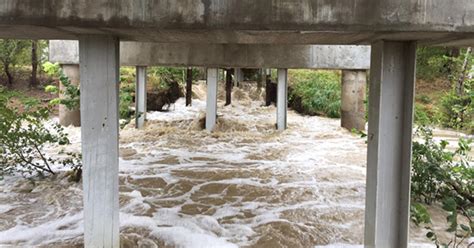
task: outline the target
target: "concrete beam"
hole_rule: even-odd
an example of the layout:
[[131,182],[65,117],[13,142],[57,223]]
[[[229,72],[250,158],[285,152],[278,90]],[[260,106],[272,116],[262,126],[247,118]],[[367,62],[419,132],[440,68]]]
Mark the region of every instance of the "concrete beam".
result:
[[372,63],[369,98],[369,119],[368,142],[367,173],[365,223],[365,247],[405,248],[408,244],[409,222],[411,160],[413,112],[416,54],[416,42],[392,42],[380,41],[372,45]]
[[341,126],[349,130],[355,129],[360,130],[365,130],[365,125],[366,121],[365,116],[365,105],[366,93],[367,75],[367,71],[363,70],[342,70],[341,114]]
[[375,40],[424,40],[430,42],[446,42],[474,38],[474,2],[470,0],[432,0],[428,1],[412,0],[326,0],[301,0],[296,2],[289,0],[258,0],[229,0],[224,3],[220,0],[137,0],[133,1],[101,0],[84,0],[66,1],[44,0],[5,0],[0,2],[0,37],[33,38],[49,39],[54,38],[72,39],[85,34],[103,34],[116,36],[123,40],[181,43],[192,41],[196,43],[260,43],[273,44],[277,43],[298,44],[368,44]]
[[[320,69],[370,69],[370,46],[311,45],[233,45],[217,44],[153,43],[121,42],[121,64],[127,66],[187,66],[206,67],[269,68]],[[78,57],[74,55],[78,53],[77,41],[60,41],[50,41],[50,61],[65,64],[78,63]],[[244,80],[237,70],[237,82]]]
[[135,100],[135,114],[136,128],[140,129],[143,128],[144,124],[146,120],[147,106],[147,67],[143,66],[136,66],[136,77]]
[[213,130],[216,124],[217,112],[217,100],[218,72],[218,68],[208,68],[207,71],[207,96],[206,119],[206,130],[210,131],[214,131]]
[[278,74],[277,97],[277,129],[281,131],[287,129],[287,117],[288,99],[287,101],[288,93],[288,70],[286,69],[278,69]]
[[118,114],[119,90],[119,40],[109,36],[82,36],[79,43],[81,49],[80,56],[81,64],[80,68],[81,86],[81,125],[83,168],[84,212],[84,247],[119,247],[119,207],[118,174],[118,148],[119,118]]

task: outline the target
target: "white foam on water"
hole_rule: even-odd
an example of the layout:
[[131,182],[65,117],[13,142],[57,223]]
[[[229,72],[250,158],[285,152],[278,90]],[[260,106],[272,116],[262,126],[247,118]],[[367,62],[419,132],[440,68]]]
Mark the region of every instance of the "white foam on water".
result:
[[[202,131],[188,128],[205,110],[205,102],[194,98],[192,107],[185,107],[184,99],[179,99],[169,112],[152,112],[147,114],[148,119],[154,121],[152,129],[136,131],[129,127],[121,133],[121,148],[133,149],[137,153],[130,158],[120,158],[121,198],[120,221],[122,235],[127,235],[127,228],[141,228],[149,232],[138,231],[142,238],[157,240],[174,247],[226,247],[255,246],[260,239],[280,232],[283,237],[315,235],[314,241],[331,245],[317,247],[361,247],[363,232],[363,217],[365,205],[365,172],[366,146],[365,141],[340,128],[340,120],[302,116],[289,110],[289,130],[281,132],[274,130],[275,107],[262,107],[262,102],[254,101],[243,106],[236,103],[226,107],[219,101],[218,113],[223,129],[212,134]],[[63,202],[45,188],[45,193],[51,194],[52,199],[42,197],[40,192],[35,191],[33,196],[13,193],[10,186],[3,183],[0,187],[0,217],[5,217],[9,222],[0,222],[0,244],[33,245],[45,245],[57,242],[67,243],[82,236],[82,202],[76,198]],[[51,211],[30,210],[36,217],[19,213],[19,206],[26,208],[31,201],[50,202]],[[80,151],[80,128],[68,127],[65,131],[71,134],[72,145],[67,149]],[[57,153],[58,147],[48,147],[47,152]],[[4,182],[12,183],[20,179],[11,177]],[[79,187],[70,193],[81,194]],[[283,238],[280,244],[284,244],[291,238]],[[36,222],[24,223],[32,219],[42,219]],[[158,136],[153,136],[154,132],[163,132]],[[301,227],[306,231],[294,231]],[[421,237],[425,234],[420,232],[417,237]],[[307,242],[299,245],[308,247]],[[240,129],[233,130],[236,124]]]

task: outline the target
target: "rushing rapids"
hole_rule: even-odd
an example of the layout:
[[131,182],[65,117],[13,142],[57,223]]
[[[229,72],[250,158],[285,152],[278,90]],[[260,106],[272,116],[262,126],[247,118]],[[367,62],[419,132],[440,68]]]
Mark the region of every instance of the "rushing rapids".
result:
[[[316,117],[304,117],[290,110],[288,118],[290,128],[282,133],[274,129],[275,108],[262,106],[260,91],[254,89],[234,90],[234,104],[225,107],[219,102],[219,117],[215,132],[211,133],[202,130],[205,102],[201,100],[204,91],[202,85],[195,87],[195,97],[192,107],[185,107],[184,99],[178,100],[169,112],[148,113],[148,122],[143,130],[136,130],[131,123],[120,132],[120,209],[121,243],[125,247],[359,247],[363,242],[365,191],[366,145],[364,140],[339,127],[339,120]],[[45,179],[31,180],[12,175],[0,182],[0,245],[54,247],[81,247],[83,227],[82,214],[82,185],[67,180],[67,173],[63,172]],[[424,237],[425,230],[412,226],[411,247],[431,247]],[[80,128],[68,127],[67,131],[74,142],[66,150],[80,151]],[[442,223],[444,219],[438,207],[430,210]],[[53,154],[64,148],[48,147],[47,152]]]

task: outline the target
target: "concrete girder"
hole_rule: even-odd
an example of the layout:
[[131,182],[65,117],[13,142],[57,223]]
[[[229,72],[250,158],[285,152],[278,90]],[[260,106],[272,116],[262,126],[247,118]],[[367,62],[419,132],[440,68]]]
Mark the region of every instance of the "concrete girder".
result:
[[65,1],[43,0],[5,0],[0,2],[0,37],[34,38],[52,39],[50,38],[76,39],[79,35],[90,34],[112,35],[124,40],[180,43],[192,41],[196,43],[238,43],[243,44],[260,43],[273,44],[277,43],[296,44],[368,44],[376,40],[418,40],[434,44],[455,42],[465,45],[474,38],[474,2],[470,0],[432,0],[428,1],[412,0],[335,0],[325,1],[317,0],[285,1],[261,0],[231,0],[223,2],[219,0],[134,0],[85,0]]
[[[120,56],[121,64],[125,66],[186,66],[229,68],[235,67],[240,68],[274,68],[317,69],[368,69],[370,65],[370,46],[311,45],[228,45],[224,44],[156,43],[121,42],[121,52]],[[65,64],[78,64],[78,47],[76,41],[65,41],[55,40],[50,42],[50,61]],[[241,80],[240,76],[236,80]]]

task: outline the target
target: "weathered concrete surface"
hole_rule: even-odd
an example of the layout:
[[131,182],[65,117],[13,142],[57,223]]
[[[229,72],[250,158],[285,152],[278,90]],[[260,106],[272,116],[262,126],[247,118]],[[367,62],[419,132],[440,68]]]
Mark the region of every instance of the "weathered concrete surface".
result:
[[[264,68],[294,68],[337,69],[368,69],[370,65],[370,46],[334,45],[268,45],[246,44],[215,44],[153,43],[121,42],[121,65],[134,66],[138,65],[145,66],[185,66],[218,67]],[[78,63],[78,47],[76,41],[55,40],[50,42],[50,61],[64,63]]]
[[395,248],[406,248],[408,244],[410,209],[410,186],[413,120],[415,75],[416,75],[416,42],[393,42],[379,41],[373,45],[371,61],[372,65],[369,92],[369,112],[368,143],[366,189],[365,228],[365,247],[370,248],[380,247]]
[[376,40],[424,40],[428,42],[446,42],[467,39],[472,43],[474,28],[474,1],[470,0],[303,0],[299,1],[287,0],[226,0],[83,0],[67,1],[47,0],[2,0],[0,4],[0,37],[76,39],[79,34],[106,34],[116,36],[123,40],[167,42],[246,43],[337,44],[353,44],[366,43]]
[[207,71],[207,92],[206,103],[207,101],[206,110],[206,120],[205,124],[206,130],[210,131],[214,131],[213,130],[216,124],[217,114],[217,95],[218,89],[217,91],[218,83],[218,68],[208,68]]
[[83,172],[84,212],[84,247],[111,247],[118,248],[120,239],[119,234],[119,188],[118,175],[119,163],[118,159],[119,151],[119,113],[118,109],[119,97],[119,63],[118,58],[119,40],[113,37],[103,36],[83,36],[80,41],[81,51],[80,55],[81,61],[80,73],[81,83],[81,129]]
[[365,130],[365,125],[366,121],[365,116],[365,104],[366,94],[367,74],[367,70],[342,70],[342,76],[341,109],[341,126],[349,130],[355,129],[360,130]]
[[286,69],[278,69],[277,72],[278,76],[277,91],[277,128],[278,130],[282,131],[287,129],[288,101],[288,70]]
[[136,128],[141,129],[144,125],[146,120],[147,108],[147,67],[143,66],[136,66],[136,70],[135,105],[135,124]]
[[[81,119],[80,118],[80,110],[78,109],[74,110],[70,110],[61,103],[59,106],[59,123],[63,126],[68,126],[72,125],[77,127],[80,126]],[[69,79],[71,84],[76,86],[80,84],[80,69],[78,64],[62,64],[62,68],[63,72]],[[60,83],[60,92],[64,92],[64,86]],[[60,98],[62,95],[60,93]]]

